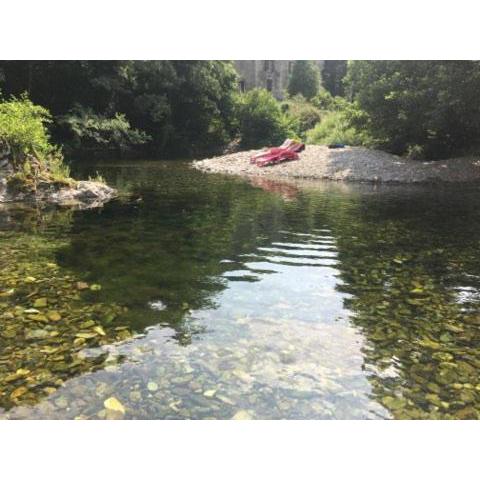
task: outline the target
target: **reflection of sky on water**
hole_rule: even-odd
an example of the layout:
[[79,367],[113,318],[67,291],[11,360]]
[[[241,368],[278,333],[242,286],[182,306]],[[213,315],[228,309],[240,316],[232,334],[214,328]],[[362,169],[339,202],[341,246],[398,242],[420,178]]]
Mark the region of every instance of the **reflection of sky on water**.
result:
[[480,301],[480,292],[476,288],[469,286],[461,287],[456,287],[455,291],[457,302],[462,304],[466,304]]
[[[333,237],[329,235],[299,234],[300,233],[282,231],[285,241],[272,242],[271,246],[258,247],[254,252],[238,255],[238,263],[232,260],[232,269],[223,274],[224,278],[238,280],[229,283],[227,289],[218,295],[219,314],[223,310],[230,315],[244,315],[265,316],[280,315],[284,318],[294,318],[299,321],[332,322],[343,314],[343,302],[345,295],[340,295],[336,290],[339,272],[336,268],[336,253]],[[247,281],[256,281],[253,285]],[[295,237],[296,243],[290,240]]]

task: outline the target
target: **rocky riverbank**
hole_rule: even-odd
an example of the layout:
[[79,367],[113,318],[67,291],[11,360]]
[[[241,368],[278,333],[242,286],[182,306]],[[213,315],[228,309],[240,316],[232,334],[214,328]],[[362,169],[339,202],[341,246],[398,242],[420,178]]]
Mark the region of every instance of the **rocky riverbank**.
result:
[[92,181],[73,181],[68,185],[56,184],[45,182],[38,184],[35,190],[27,191],[20,191],[10,188],[6,177],[0,177],[0,203],[23,202],[36,202],[63,205],[69,205],[81,207],[96,207],[102,205],[116,196],[116,191],[112,188],[100,182]]
[[[60,181],[55,179],[46,168],[41,173],[39,168],[36,176],[33,173],[18,175],[19,168],[15,168],[10,148],[5,142],[0,142],[0,203],[23,202],[37,202],[62,205],[72,205],[84,208],[99,206],[115,197],[117,193],[114,189],[98,181],[79,181],[69,178],[65,178]],[[39,167],[41,162],[31,156],[30,161],[32,165]]]
[[401,183],[423,183],[480,181],[480,157],[466,157],[437,161],[420,161],[410,160],[377,150],[372,150],[361,147],[347,147],[339,149],[330,149],[326,146],[308,145],[298,160],[261,168],[250,163],[250,157],[261,150],[244,151],[193,162],[194,167],[207,172],[247,176],[259,176],[283,178],[325,179],[339,181]]

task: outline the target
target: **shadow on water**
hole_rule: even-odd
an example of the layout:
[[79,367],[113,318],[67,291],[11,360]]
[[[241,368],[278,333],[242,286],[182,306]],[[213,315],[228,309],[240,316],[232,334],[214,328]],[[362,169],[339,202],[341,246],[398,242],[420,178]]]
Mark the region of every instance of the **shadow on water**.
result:
[[[262,418],[478,418],[480,410],[478,367],[480,261],[477,256],[480,228],[478,188],[399,187],[302,182],[284,182],[255,178],[248,181],[196,172],[183,163],[143,162],[132,164],[82,165],[77,174],[85,177],[98,171],[125,195],[99,210],[73,212],[13,211],[0,215],[4,263],[20,255],[30,268],[9,276],[16,294],[0,298],[11,329],[1,339],[8,348],[0,357],[0,369],[4,369],[1,406],[12,409],[14,418],[104,418],[103,399],[112,394],[126,405],[128,418],[229,418],[234,415]],[[40,286],[24,279],[46,262],[56,266],[47,286],[30,299],[46,298],[62,316],[58,327],[42,320],[49,312],[27,313],[34,304],[26,298]],[[40,324],[40,338],[18,340],[18,317]],[[19,352],[28,344],[30,359],[26,364]],[[48,377],[59,361],[63,373]],[[53,298],[63,288],[63,301]]]

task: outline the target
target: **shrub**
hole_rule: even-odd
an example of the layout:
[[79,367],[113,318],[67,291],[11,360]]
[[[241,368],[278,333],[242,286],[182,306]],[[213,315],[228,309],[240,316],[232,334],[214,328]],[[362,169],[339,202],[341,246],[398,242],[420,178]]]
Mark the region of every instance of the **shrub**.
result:
[[117,113],[113,117],[108,117],[94,113],[91,109],[85,109],[77,105],[71,112],[58,118],[58,123],[65,131],[65,137],[70,139],[69,145],[74,149],[107,150],[117,149],[118,150],[126,150],[132,146],[146,143],[151,138],[140,130],[133,129],[124,115]]
[[279,104],[271,94],[271,93],[264,89],[253,89],[246,93],[241,95],[239,99],[238,110],[239,129],[241,137],[241,146],[249,148],[254,148],[269,145],[275,145],[283,142],[285,138],[295,136],[294,121],[282,112]]
[[318,92],[318,94],[310,100],[311,104],[317,108],[321,110],[325,110],[329,111],[335,109],[335,98],[326,90],[323,89]]
[[51,122],[51,117],[47,109],[32,103],[25,94],[18,98],[12,97],[6,101],[0,101],[0,140],[10,147],[14,171],[11,181],[19,185],[29,185],[34,187],[39,179],[49,181],[66,182],[70,181],[68,168],[63,162],[63,157],[59,149],[51,144],[46,125]]
[[310,103],[306,101],[304,97],[300,95],[296,95],[296,96],[284,102],[281,106],[283,112],[294,122],[293,127],[295,128],[296,132],[299,137],[304,137],[306,132],[314,127],[321,119],[321,113],[319,109]]
[[310,99],[318,93],[320,82],[320,76],[318,67],[311,61],[305,60],[299,60],[294,62],[288,86],[288,93],[292,96],[299,94],[303,95],[305,98]]
[[32,103],[26,95],[23,95],[18,98],[12,97],[7,101],[0,101],[0,138],[8,143],[12,151],[13,158],[15,162],[21,162],[28,155],[34,155],[41,160],[45,159],[49,155],[54,154],[56,150],[54,146],[49,143],[49,137],[47,132],[46,125],[51,122],[51,117],[47,109]]
[[307,142],[313,144],[333,144],[337,143],[355,146],[369,143],[366,135],[359,131],[352,125],[348,114],[344,111],[333,111],[327,113],[315,127],[307,133]]

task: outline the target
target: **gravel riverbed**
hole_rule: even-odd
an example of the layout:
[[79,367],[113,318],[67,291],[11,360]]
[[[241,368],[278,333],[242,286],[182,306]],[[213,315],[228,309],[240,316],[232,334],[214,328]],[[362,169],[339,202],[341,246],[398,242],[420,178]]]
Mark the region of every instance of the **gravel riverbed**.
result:
[[465,157],[436,161],[422,161],[410,160],[377,150],[373,150],[362,147],[347,147],[339,149],[330,149],[326,146],[312,145],[307,145],[297,161],[286,162],[271,166],[261,168],[255,165],[250,164],[250,157],[261,150],[244,151],[192,162],[194,167],[203,171],[236,175],[301,178],[314,179],[326,179],[338,181],[369,182],[411,183],[462,182],[480,180],[480,157]]

